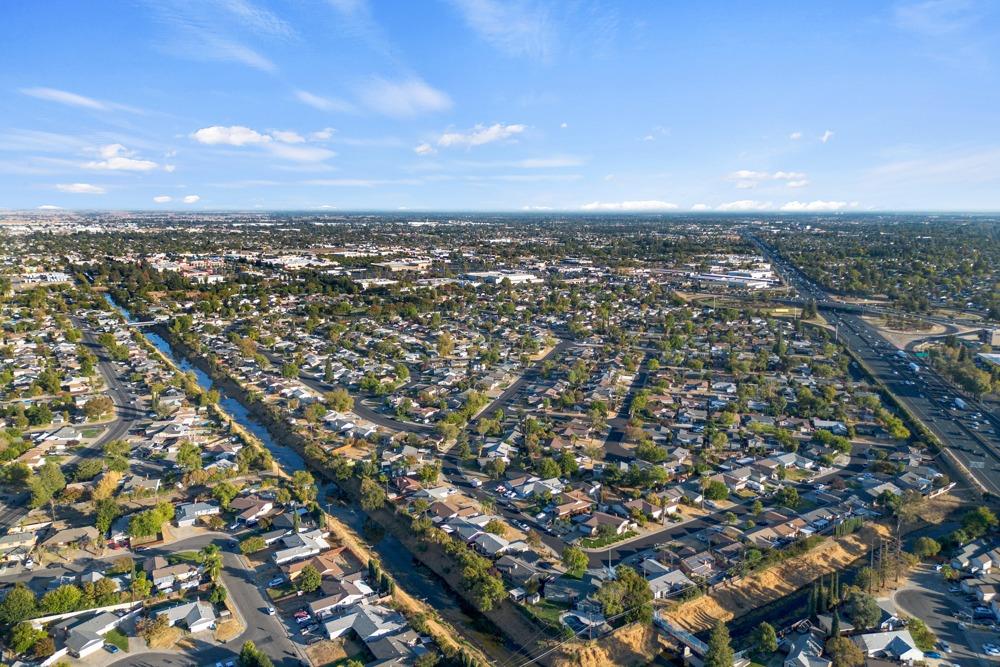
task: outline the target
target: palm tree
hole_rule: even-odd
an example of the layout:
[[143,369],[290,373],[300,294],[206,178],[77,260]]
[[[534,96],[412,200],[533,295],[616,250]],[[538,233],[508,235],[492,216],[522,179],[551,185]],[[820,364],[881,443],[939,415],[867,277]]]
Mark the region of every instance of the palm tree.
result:
[[209,544],[201,549],[200,553],[204,570],[208,575],[211,581],[215,582],[221,573],[222,567],[222,561],[221,550],[219,546],[215,544]]

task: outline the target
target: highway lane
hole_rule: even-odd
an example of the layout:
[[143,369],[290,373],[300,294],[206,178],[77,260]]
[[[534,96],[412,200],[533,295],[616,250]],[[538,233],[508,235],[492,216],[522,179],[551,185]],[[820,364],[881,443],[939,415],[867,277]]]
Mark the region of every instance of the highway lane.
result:
[[833,306],[838,305],[827,292],[808,279],[799,269],[784,259],[770,246],[750,236],[791,286],[805,298],[815,300],[828,322],[836,328],[839,340],[850,348],[901,403],[934,434],[990,494],[1000,497],[1000,422],[994,414],[983,413],[990,429],[972,428],[970,421],[975,409],[958,410],[950,400],[956,396],[955,390],[932,369],[919,364],[919,371],[914,371],[908,364],[915,359],[898,357],[894,346],[858,314],[839,311]]

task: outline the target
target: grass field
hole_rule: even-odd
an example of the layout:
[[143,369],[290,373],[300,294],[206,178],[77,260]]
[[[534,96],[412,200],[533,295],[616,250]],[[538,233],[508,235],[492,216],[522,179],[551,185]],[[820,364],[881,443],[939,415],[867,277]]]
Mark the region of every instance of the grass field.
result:
[[124,652],[128,652],[129,649],[128,644],[128,639],[118,628],[113,629],[105,635],[104,639],[106,643],[114,645]]

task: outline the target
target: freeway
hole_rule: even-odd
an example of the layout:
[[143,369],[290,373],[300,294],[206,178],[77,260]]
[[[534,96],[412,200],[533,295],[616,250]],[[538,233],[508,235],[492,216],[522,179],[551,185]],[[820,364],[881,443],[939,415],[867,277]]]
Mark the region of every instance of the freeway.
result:
[[[797,268],[784,259],[770,246],[751,237],[791,285],[805,298],[814,299],[827,320],[835,328],[839,341],[847,346],[864,364],[872,375],[883,383],[904,407],[938,438],[982,490],[994,496],[1000,496],[1000,418],[974,403],[964,409],[957,408],[953,401],[957,391],[932,369],[919,364],[916,370],[909,365],[913,358],[900,356],[900,352],[860,315],[833,308],[829,304],[837,304],[832,297],[809,279]],[[946,466],[950,463],[942,458]]]

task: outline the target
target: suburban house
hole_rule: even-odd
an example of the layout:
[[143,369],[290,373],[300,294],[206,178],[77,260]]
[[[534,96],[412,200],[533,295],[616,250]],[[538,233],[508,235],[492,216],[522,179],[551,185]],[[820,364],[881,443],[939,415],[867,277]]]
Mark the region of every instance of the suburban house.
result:
[[884,658],[910,664],[924,659],[924,654],[918,647],[907,629],[893,631],[862,634],[851,637],[852,641],[870,658]]
[[175,522],[178,527],[184,527],[193,526],[198,518],[202,516],[217,515],[220,513],[220,508],[217,504],[204,502],[196,502],[177,505],[175,513]]
[[273,556],[274,562],[278,565],[314,556],[328,549],[330,545],[325,541],[323,532],[319,529],[303,533],[294,533],[283,536],[281,540],[285,548],[276,551]]
[[104,643],[104,636],[121,623],[122,617],[109,612],[103,612],[82,621],[77,617],[71,618],[58,624],[55,629],[65,631],[65,644],[70,654],[77,658],[82,658],[100,649]]
[[169,627],[179,623],[183,624],[189,632],[194,633],[209,629],[215,624],[216,618],[212,605],[204,601],[197,600],[168,608],[157,612],[157,617],[166,616]]

